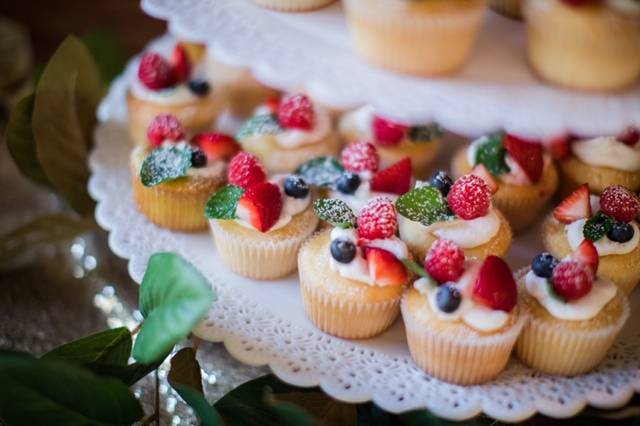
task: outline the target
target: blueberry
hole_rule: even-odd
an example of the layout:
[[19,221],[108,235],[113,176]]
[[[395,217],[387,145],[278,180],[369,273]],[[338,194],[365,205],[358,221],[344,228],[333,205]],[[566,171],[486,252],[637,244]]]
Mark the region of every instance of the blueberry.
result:
[[306,197],[309,193],[309,187],[305,181],[299,176],[291,175],[286,180],[284,186],[284,190],[287,195],[294,198],[301,199]]
[[438,287],[436,295],[436,302],[439,309],[443,312],[447,313],[451,313],[457,310],[461,303],[461,295],[459,291],[453,283],[447,283],[439,287]]
[[442,171],[436,171],[432,176],[430,180],[430,186],[437,188],[443,196],[447,196],[453,184],[453,180],[446,172]]
[[337,182],[336,186],[339,191],[345,194],[353,194],[357,190],[361,183],[360,177],[357,173],[345,172],[340,177]]
[[547,252],[543,252],[534,258],[532,265],[532,269],[535,275],[539,277],[546,278],[551,278],[553,273],[554,268],[559,264],[558,260],[554,256]]
[[194,149],[192,152],[191,159],[191,163],[192,167],[197,168],[201,168],[206,166],[207,164],[207,159],[206,155],[202,150],[198,149]]
[[188,84],[189,89],[195,94],[199,96],[206,96],[210,91],[210,87],[209,83],[205,80],[194,79],[189,81]]
[[623,243],[630,241],[634,235],[634,230],[632,226],[628,223],[622,222],[615,222],[611,229],[607,234],[608,238],[614,242]]
[[351,241],[346,239],[336,239],[332,241],[330,248],[332,257],[338,262],[347,264],[351,262],[355,258],[356,252],[356,248],[355,244]]

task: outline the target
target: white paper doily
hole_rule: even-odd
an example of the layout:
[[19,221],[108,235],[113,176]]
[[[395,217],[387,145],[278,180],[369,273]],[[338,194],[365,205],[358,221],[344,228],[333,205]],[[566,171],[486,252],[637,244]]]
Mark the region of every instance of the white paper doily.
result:
[[148,14],[168,21],[170,32],[181,39],[207,43],[214,57],[233,65],[247,66],[266,84],[282,89],[306,86],[314,97],[329,106],[344,107],[370,103],[389,115],[416,123],[436,120],[449,130],[469,136],[477,136],[501,128],[524,136],[539,137],[554,135],[570,130],[579,135],[615,134],[629,124],[640,125],[640,86],[615,94],[600,94],[569,91],[543,83],[534,76],[527,66],[525,51],[525,33],[523,24],[489,12],[472,57],[463,72],[452,77],[431,80],[411,77],[375,69],[362,62],[353,52],[340,2],[315,12],[290,14],[273,12],[255,6],[248,0],[142,0],[142,7]]

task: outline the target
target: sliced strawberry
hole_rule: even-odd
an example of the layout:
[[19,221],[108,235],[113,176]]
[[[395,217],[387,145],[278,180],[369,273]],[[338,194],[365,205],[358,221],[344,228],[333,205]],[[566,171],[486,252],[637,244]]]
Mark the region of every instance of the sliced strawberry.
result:
[[627,145],[632,147],[636,145],[640,140],[640,129],[635,127],[629,127],[623,132],[617,136],[617,140]]
[[278,107],[280,103],[280,98],[278,97],[271,97],[267,99],[263,105],[266,108],[272,112],[270,113],[277,114],[278,111]]
[[266,180],[266,171],[256,157],[246,152],[238,152],[230,161],[228,166],[227,175],[228,183],[247,189]]
[[538,182],[542,174],[543,168],[543,148],[541,143],[534,141],[522,139],[508,133],[503,140],[503,145],[509,154],[514,160],[523,170],[532,183]]
[[386,250],[375,247],[367,247],[365,250],[366,257],[368,264],[370,277],[374,280],[376,284],[384,286],[397,286],[404,285],[408,279],[408,274],[402,262],[396,258],[394,254]]
[[495,194],[498,190],[498,185],[493,177],[484,164],[480,163],[480,164],[476,165],[471,172],[471,174],[479,177],[483,179],[489,188],[492,194]]
[[314,126],[315,114],[313,105],[310,99],[306,96],[302,94],[286,95],[279,103],[277,113],[280,124],[286,128],[291,128],[305,130],[309,130]]
[[188,80],[190,76],[191,70],[191,66],[189,58],[186,50],[182,44],[178,43],[175,47],[172,56],[172,66],[175,77],[177,84]]
[[383,170],[376,173],[371,180],[371,190],[402,195],[409,191],[411,184],[411,176],[412,166],[411,159],[407,157],[408,158],[403,159]]
[[565,199],[554,209],[553,214],[556,219],[561,222],[567,224],[575,221],[581,219],[589,218],[592,214],[591,209],[588,184],[583,184]]
[[283,205],[281,192],[278,186],[270,182],[262,182],[252,186],[246,190],[239,202],[236,211],[238,217],[250,223],[256,229],[262,232],[268,231],[279,219]]
[[587,239],[584,239],[573,253],[572,252],[571,258],[586,265],[590,267],[594,276],[596,273],[598,268],[599,260],[597,249],[593,243],[593,242]]
[[549,140],[548,143],[549,150],[553,159],[557,161],[561,161],[569,157],[570,151],[570,136],[562,135],[563,136],[556,137]]
[[379,144],[388,146],[400,143],[407,133],[409,129],[408,125],[401,123],[395,122],[377,115],[375,115],[372,124],[375,141]]
[[509,313],[517,304],[517,287],[512,272],[506,263],[499,257],[492,255],[485,260],[480,269],[475,283],[473,287],[473,297],[480,303],[494,310],[501,310]]
[[157,53],[148,52],[143,55],[141,59],[138,71],[138,77],[143,84],[148,88],[152,90],[158,90],[167,88],[173,86],[176,81],[175,75],[172,66],[164,57]]
[[222,159],[227,160],[234,156],[241,149],[240,146],[232,136],[222,133],[217,133],[209,132],[196,135],[191,141],[200,148],[206,155],[208,160]]

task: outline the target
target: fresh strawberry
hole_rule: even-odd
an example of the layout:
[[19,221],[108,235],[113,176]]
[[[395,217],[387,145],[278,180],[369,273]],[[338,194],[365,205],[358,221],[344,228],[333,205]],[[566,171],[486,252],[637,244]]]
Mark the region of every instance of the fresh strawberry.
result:
[[277,114],[279,105],[280,103],[280,98],[278,97],[271,97],[267,99],[263,105],[266,108],[272,112],[270,113]]
[[371,189],[375,191],[385,192],[402,195],[409,191],[411,184],[411,176],[412,168],[411,159],[407,157],[383,170],[376,173],[371,180]]
[[206,155],[208,160],[223,159],[228,160],[241,150],[240,146],[232,136],[222,133],[217,133],[209,132],[199,134],[192,138],[192,142],[202,150]]
[[472,174],[461,177],[455,181],[449,192],[448,197],[449,206],[455,214],[465,220],[471,220],[486,215],[490,207],[491,201],[490,199],[491,191],[489,187],[482,178]]
[[501,310],[509,313],[517,304],[517,287],[512,272],[506,263],[501,258],[491,255],[486,258],[481,267],[473,287],[473,293],[475,300],[494,310]]
[[163,113],[158,115],[152,120],[147,129],[147,137],[150,145],[154,147],[160,146],[165,140],[168,140],[176,142],[185,138],[185,131],[181,124],[173,114]]
[[592,214],[591,209],[588,184],[583,184],[566,198],[554,209],[553,214],[557,220],[563,223],[568,224],[580,219],[589,218]]
[[309,130],[313,127],[315,116],[313,105],[310,99],[306,96],[302,94],[286,95],[279,103],[277,111],[278,119],[281,125],[286,128],[292,128],[296,129]]
[[454,241],[443,239],[438,239],[431,247],[424,260],[424,265],[425,269],[433,279],[440,283],[445,283],[451,281],[456,281],[462,276],[464,269],[465,256],[463,251]]
[[370,277],[374,280],[376,284],[384,286],[397,286],[404,285],[408,279],[408,274],[402,262],[396,258],[394,254],[386,250],[376,247],[365,247],[365,253],[368,264]]
[[629,127],[623,132],[617,136],[617,140],[627,145],[632,147],[636,145],[640,140],[640,129],[635,127]]
[[581,262],[572,260],[562,262],[553,270],[552,282],[553,288],[560,296],[569,301],[578,299],[588,294],[592,287],[593,281],[593,274],[589,266]]
[[227,175],[228,183],[247,189],[266,180],[266,172],[264,168],[257,159],[256,157],[246,152],[238,152],[230,161],[228,166]]
[[625,222],[629,222],[635,219],[640,212],[640,198],[634,193],[622,186],[618,185],[613,185],[606,188],[602,193],[600,199],[600,205],[602,212],[618,221]]
[[481,178],[482,178],[489,188],[491,193],[495,194],[498,190],[498,185],[493,177],[484,164],[480,163],[474,167],[470,174],[472,174]]
[[548,147],[552,158],[557,161],[562,161],[569,157],[570,151],[570,136],[563,135],[550,139],[548,142]]
[[188,80],[190,76],[191,70],[191,66],[189,58],[187,52],[182,44],[178,43],[175,47],[172,56],[172,61],[173,72],[175,77],[176,83],[180,83]]
[[593,274],[595,275],[597,271],[599,263],[599,258],[597,249],[593,243],[593,242],[588,239],[584,239],[573,253],[572,252],[571,258],[576,261],[580,262],[590,267]]
[[376,197],[368,202],[363,208],[357,218],[358,234],[360,238],[367,240],[383,239],[392,237],[396,233],[397,225],[397,211],[393,202],[389,199],[385,197]]
[[367,171],[375,173],[378,169],[379,158],[376,147],[372,144],[364,141],[360,141],[347,146],[342,152],[341,159],[343,167],[348,171],[355,173]]
[[141,59],[138,71],[138,77],[143,84],[148,88],[152,90],[157,90],[167,88],[173,86],[176,82],[174,71],[171,65],[164,57],[157,53],[148,52],[143,55]]
[[254,228],[262,232],[268,231],[279,219],[283,206],[281,190],[278,186],[270,182],[260,182],[247,189],[239,201],[236,211],[238,217],[249,222]]
[[538,182],[542,175],[543,167],[543,148],[541,143],[534,141],[523,139],[510,134],[507,134],[503,140],[503,145],[509,154],[513,159],[523,170],[532,183]]
[[372,122],[373,132],[375,140],[378,144],[387,146],[399,144],[407,133],[409,129],[409,126],[405,124],[392,121],[377,115],[375,115]]

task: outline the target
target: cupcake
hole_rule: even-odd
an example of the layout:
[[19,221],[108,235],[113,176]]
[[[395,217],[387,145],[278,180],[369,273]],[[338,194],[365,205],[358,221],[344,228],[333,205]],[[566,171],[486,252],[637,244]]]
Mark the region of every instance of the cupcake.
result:
[[439,239],[451,240],[464,250],[467,256],[483,259],[490,255],[502,257],[508,252],[512,241],[512,233],[509,223],[498,209],[492,205],[491,191],[485,180],[476,175],[464,175],[454,182],[444,171],[437,171],[428,182],[417,182],[415,188],[399,198],[395,203],[399,213],[399,234],[416,258],[423,258],[435,241]]
[[524,5],[524,13],[526,18],[528,31],[528,53],[529,61],[535,72],[545,79],[553,83],[577,89],[596,90],[616,90],[624,88],[634,83],[640,75],[640,4],[633,0],[525,0]]
[[335,0],[251,0],[258,5],[270,9],[283,12],[301,12],[313,10],[321,8],[330,4]]
[[257,108],[254,115],[242,125],[236,136],[244,150],[256,156],[262,162],[269,172],[292,172],[302,163],[315,157],[335,155],[339,148],[339,140],[333,128],[331,117],[326,109],[312,103],[307,96],[300,94],[288,95],[281,99],[275,99]]
[[518,280],[523,305],[530,317],[517,342],[516,353],[523,363],[544,373],[567,376],[573,376],[589,372],[603,360],[618,334],[629,317],[629,304],[622,292],[608,279],[598,274],[598,255],[594,243],[585,239],[574,254],[559,262],[551,253],[542,253],[534,259],[530,269],[521,273]]
[[558,183],[558,173],[549,155],[543,152],[543,145],[536,141],[531,141],[500,132],[477,139],[467,147],[459,150],[452,159],[452,171],[455,177],[474,172],[484,177],[491,176],[486,181],[496,185],[493,200],[496,206],[505,216],[516,233],[528,227],[538,218],[557,189]]
[[381,197],[369,201],[358,216],[341,200],[333,199],[318,200],[315,204],[315,210],[320,218],[332,224],[334,228],[321,230],[304,244],[298,256],[298,264],[301,292],[306,314],[319,329],[334,336],[352,339],[360,339],[375,336],[389,327],[398,316],[401,297],[410,275],[401,261],[409,256],[407,246],[396,236],[397,224],[397,213],[391,200]]
[[388,119],[376,114],[371,106],[366,106],[346,113],[340,119],[338,129],[341,139],[348,144],[363,141],[371,141],[375,144],[380,160],[380,167],[387,167],[406,157],[410,157],[412,161],[412,169],[413,175],[419,178],[425,178],[430,175],[430,165],[435,158],[441,145],[441,138],[443,134],[442,128],[436,124],[420,126],[413,126]]
[[521,6],[522,0],[489,0],[489,6],[495,11],[501,14],[511,18],[518,19],[522,19],[522,13]]
[[624,186],[634,191],[640,191],[640,131],[636,128],[630,128],[617,136],[610,136],[587,139],[578,139],[573,137],[558,138],[553,142],[558,152],[557,156],[560,173],[560,193],[564,196],[568,195],[584,182],[588,182],[590,190],[598,195],[607,187],[615,184]]
[[640,212],[640,201],[636,195],[622,186],[612,186],[605,189],[601,196],[589,195],[587,184],[583,184],[560,204],[546,220],[543,225],[543,240],[545,248],[556,257],[561,258],[576,250],[585,238],[594,243],[599,257],[599,275],[612,281],[625,293],[629,294],[640,281],[640,233],[637,217]]
[[526,318],[518,304],[517,288],[512,272],[501,258],[489,255],[485,260],[465,259],[462,249],[450,240],[438,240],[431,248],[424,262],[424,271],[417,263],[414,268],[421,276],[403,296],[401,307],[410,354],[420,368],[438,379],[461,385],[473,385],[493,380],[505,367]]
[[184,129],[173,115],[161,114],[152,121],[148,130],[148,144],[135,146],[130,156],[130,166],[134,196],[138,209],[152,222],[159,226],[180,231],[197,231],[206,229],[207,222],[202,213],[207,200],[225,181],[226,162],[240,147],[234,139],[227,135],[211,133],[197,135],[191,142],[187,141]]
[[345,7],[356,51],[367,61],[377,66],[395,71],[418,75],[437,75],[448,74],[462,68],[475,42],[478,30],[484,15],[486,2],[482,0],[444,0],[422,1],[388,0],[344,0]]
[[298,176],[283,174],[275,175],[267,179],[266,170],[252,154],[241,152],[232,158],[229,164],[227,176],[228,184],[215,193],[206,204],[205,213],[208,218],[218,254],[224,264],[237,274],[256,279],[275,279],[288,275],[296,269],[296,256],[303,241],[313,233],[319,221],[312,208],[313,195],[305,181]]
[[186,50],[181,44],[177,44],[173,52],[171,59],[167,59],[158,52],[145,52],[140,61],[137,74],[131,83],[127,95],[127,101],[129,121],[129,132],[134,145],[146,145],[146,131],[150,122],[160,113],[169,113],[177,117],[185,128],[192,133],[210,130],[223,106],[223,97],[213,90],[208,82],[206,70],[199,64],[192,64]]

